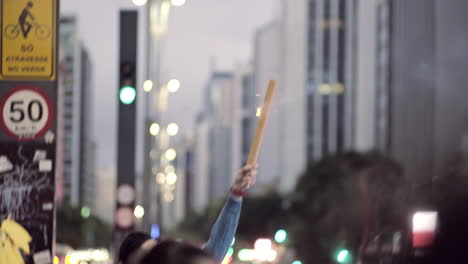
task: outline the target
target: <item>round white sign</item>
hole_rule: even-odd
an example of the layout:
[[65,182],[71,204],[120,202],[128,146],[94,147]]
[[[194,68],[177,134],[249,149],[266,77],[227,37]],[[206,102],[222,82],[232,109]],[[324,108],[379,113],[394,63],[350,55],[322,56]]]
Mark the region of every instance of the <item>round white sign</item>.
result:
[[115,217],[115,221],[118,227],[123,229],[127,229],[131,227],[133,224],[135,219],[133,212],[133,210],[129,207],[122,207],[117,209]]
[[120,186],[119,185],[117,192],[117,200],[120,204],[125,205],[129,205],[133,203],[135,199],[135,193],[134,189],[131,185],[125,184]]
[[53,114],[53,108],[50,99],[44,91],[36,87],[28,85],[22,85],[13,89],[8,93],[4,97],[0,102],[1,111],[2,111],[1,125],[5,132],[16,139],[24,141],[37,139],[45,134],[50,128],[52,124]]

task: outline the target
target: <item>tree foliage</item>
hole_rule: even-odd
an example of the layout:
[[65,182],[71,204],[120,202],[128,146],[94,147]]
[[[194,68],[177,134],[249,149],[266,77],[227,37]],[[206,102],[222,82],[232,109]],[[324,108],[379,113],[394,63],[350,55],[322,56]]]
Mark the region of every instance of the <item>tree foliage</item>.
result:
[[[376,152],[362,154],[351,152],[324,158],[316,162],[311,162],[299,179],[293,192],[285,196],[273,191],[259,195],[245,198],[237,233],[238,238],[250,244],[256,239],[262,237],[273,238],[275,231],[281,228],[287,229],[290,236],[289,243],[296,251],[303,263],[332,263],[339,248],[347,248],[356,258],[370,243],[378,240],[387,239],[405,225],[407,190],[402,171],[396,162]],[[213,225],[226,200],[222,199],[206,208],[203,212],[190,214],[178,229],[195,235],[199,238],[206,240]]]
[[337,248],[348,248],[356,258],[370,241],[386,233],[397,229],[404,219],[400,219],[404,210],[402,206],[405,198],[404,181],[400,168],[395,162],[375,152],[362,154],[350,153],[327,157],[317,162],[310,163],[303,175],[301,176],[291,197],[292,203],[291,212],[291,230],[293,235],[294,245],[300,258],[306,263],[331,263]]
[[62,206],[57,209],[56,238],[58,243],[62,243],[67,244],[74,248],[98,248],[102,247],[107,248],[112,240],[112,227],[92,214],[89,218],[85,219],[81,217],[81,208],[71,206],[66,201]]

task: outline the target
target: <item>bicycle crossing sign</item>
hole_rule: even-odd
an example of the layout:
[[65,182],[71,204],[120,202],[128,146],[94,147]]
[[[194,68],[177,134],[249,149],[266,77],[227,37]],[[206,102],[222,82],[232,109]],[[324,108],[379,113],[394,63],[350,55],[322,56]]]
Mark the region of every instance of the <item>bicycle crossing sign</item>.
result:
[[56,17],[57,0],[0,0],[0,6],[1,10],[0,14],[1,32],[0,36],[1,44],[0,80],[55,80],[56,55],[56,34],[57,30]]

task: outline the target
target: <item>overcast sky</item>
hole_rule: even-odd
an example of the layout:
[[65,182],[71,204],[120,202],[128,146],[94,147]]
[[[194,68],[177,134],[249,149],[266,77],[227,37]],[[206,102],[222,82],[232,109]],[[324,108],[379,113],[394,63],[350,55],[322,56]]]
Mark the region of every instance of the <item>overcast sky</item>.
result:
[[[251,57],[253,34],[258,28],[274,19],[277,13],[277,0],[188,0],[185,6],[172,9],[162,62],[162,79],[178,78],[182,81],[182,86],[180,91],[170,97],[167,119],[180,124],[182,133],[192,129],[195,116],[200,107],[202,92],[204,84],[209,76],[211,57],[215,60],[217,69],[226,70],[232,69],[236,63],[244,64],[249,62]],[[95,114],[94,131],[98,147],[98,169],[115,166],[116,120],[117,66],[118,12],[120,8],[134,8],[130,0],[61,0],[61,15],[75,15],[78,20],[78,32],[80,38],[90,54],[94,70],[94,110]]]

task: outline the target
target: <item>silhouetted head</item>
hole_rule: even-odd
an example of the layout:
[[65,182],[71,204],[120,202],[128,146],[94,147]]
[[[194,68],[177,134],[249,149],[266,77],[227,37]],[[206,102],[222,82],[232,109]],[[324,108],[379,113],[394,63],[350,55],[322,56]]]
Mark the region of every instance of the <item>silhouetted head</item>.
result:
[[33,7],[33,2],[29,1],[27,4],[28,7],[31,8]]
[[132,232],[125,238],[119,249],[119,255],[118,253],[119,262],[120,262],[124,264],[128,261],[129,256],[142,246],[146,241],[151,240],[150,236],[144,233],[140,232]]
[[143,259],[139,264],[216,264],[215,260],[206,253],[206,252],[199,248],[188,244],[171,241],[166,241],[160,243],[151,250]]

